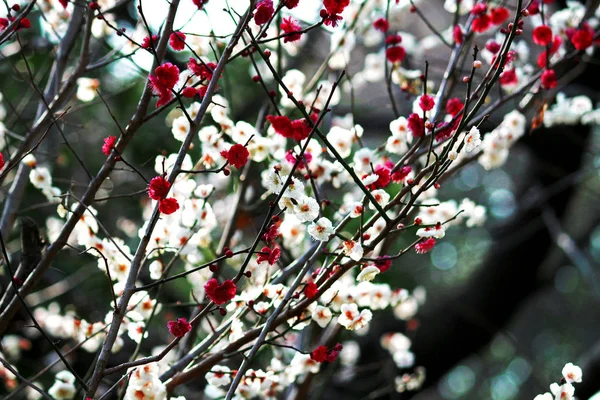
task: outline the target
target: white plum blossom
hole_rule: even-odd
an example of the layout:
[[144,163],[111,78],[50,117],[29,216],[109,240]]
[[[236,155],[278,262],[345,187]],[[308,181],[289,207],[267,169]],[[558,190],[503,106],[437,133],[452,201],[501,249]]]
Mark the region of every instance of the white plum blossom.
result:
[[445,235],[445,230],[444,226],[440,223],[437,223],[437,224],[431,227],[420,228],[416,233],[418,237],[425,238],[432,237],[438,239],[442,239]]
[[294,107],[295,105],[288,95],[288,92],[290,92],[297,98],[301,96],[306,77],[304,73],[296,69],[289,69],[282,78],[282,82],[284,83],[288,90],[286,93],[281,85],[279,88],[281,95],[281,105],[286,108],[290,107]]
[[384,349],[388,350],[398,368],[408,368],[414,366],[415,355],[409,350],[412,344],[409,338],[400,333],[385,334],[381,339],[381,345]]
[[47,168],[43,167],[36,167],[30,171],[29,178],[33,186],[39,189],[44,189],[50,187],[52,184],[52,178],[50,172]]
[[233,128],[231,132],[231,137],[235,144],[236,143],[245,144],[252,137],[256,137],[258,134],[254,126],[244,121],[238,121]]
[[393,360],[397,367],[402,369],[404,368],[408,368],[413,366],[415,361],[415,356],[413,352],[407,351],[397,351],[392,354]]
[[363,250],[362,245],[358,242],[350,240],[342,242],[342,249],[343,253],[355,261],[359,261],[363,256]]
[[360,355],[360,346],[354,341],[346,341],[342,343],[343,349],[339,356],[340,360],[343,365],[354,365],[358,362]]
[[202,127],[198,132],[198,135],[201,142],[206,145],[212,145],[218,142],[220,138],[219,132],[217,128],[212,125]]
[[[383,56],[380,54],[370,53],[365,56],[363,70],[359,73],[360,77],[368,82],[377,82],[382,80],[385,76],[385,71],[381,62]],[[381,42],[381,34],[374,29],[370,29],[364,33],[363,38],[365,45],[370,46],[374,46]],[[359,78],[356,73],[353,78],[357,79]],[[355,81],[354,85],[358,85]]]
[[378,174],[372,173],[364,176],[361,180],[362,184],[366,186],[370,185],[376,182],[379,178]]
[[29,341],[16,335],[5,335],[0,342],[2,347],[2,351],[5,353],[8,358],[13,359],[18,359],[21,355],[22,347],[27,347],[31,345]]
[[190,129],[190,124],[188,118],[185,116],[180,116],[173,121],[172,130],[173,137],[177,140],[183,142],[185,139]]
[[339,154],[343,158],[347,158],[351,154],[353,138],[354,136],[351,131],[344,129],[340,127],[334,126],[327,135],[327,139]]
[[493,133],[491,133],[483,139],[483,152],[477,161],[483,166],[484,169],[489,170],[501,167],[505,162],[509,154],[509,150],[503,146],[497,144],[497,137],[493,136]]
[[371,164],[375,161],[373,149],[365,148],[361,148],[355,152],[353,158],[354,170],[361,173],[368,173],[371,169]]
[[48,392],[54,399],[59,400],[70,400],[74,397],[76,392],[75,381],[75,377],[68,371],[63,370],[56,374],[54,384],[49,388]]
[[350,218],[357,218],[361,216],[363,212],[363,207],[362,203],[358,202],[353,202],[349,204],[348,203],[349,214]]
[[23,158],[21,162],[27,166],[31,168],[35,168],[37,164],[37,162],[35,156],[31,154],[29,154],[24,157]]
[[353,288],[352,289],[352,298],[354,298],[359,307],[367,307],[372,310],[379,310],[388,307],[392,298],[392,292],[388,284],[374,284],[368,281],[363,281]]
[[76,95],[79,100],[83,102],[88,102],[93,101],[97,94],[97,90],[100,86],[100,82],[98,79],[92,78],[81,77],[77,79],[77,90]]
[[319,372],[321,364],[313,360],[312,359],[309,354],[296,353],[290,364],[291,373],[292,372],[296,375],[301,375],[309,372],[315,374]]
[[228,385],[231,381],[231,370],[226,366],[217,365],[211,368],[211,370],[204,376],[209,384],[215,386],[223,386]]
[[397,304],[394,308],[394,314],[398,319],[403,320],[408,320],[412,318],[417,313],[419,306],[417,299],[413,296],[408,296],[407,298]]
[[369,309],[364,309],[359,312],[357,304],[353,303],[349,304],[346,303],[341,305],[341,314],[338,318],[338,323],[344,327],[349,330],[354,330],[364,328],[372,318],[372,313]]
[[468,154],[475,150],[480,146],[482,142],[479,129],[475,126],[471,128],[471,129],[466,136],[464,140],[465,146],[465,150]]
[[586,11],[585,7],[582,3],[574,1],[568,1],[565,9],[558,10],[551,15],[549,19],[549,24],[553,31],[559,33],[564,34],[569,27],[575,28],[581,23]]
[[[390,196],[385,190],[381,189],[376,189],[371,192],[372,196],[381,207],[385,207],[388,203],[390,198]],[[377,210],[374,204],[370,202],[369,203],[369,209],[373,210]]]
[[470,228],[477,226],[481,226],[485,223],[486,219],[486,210],[484,206],[480,205],[476,205],[474,202],[467,198],[465,198],[461,203],[458,208],[464,212],[459,216],[466,219],[466,226]]
[[369,239],[365,240],[365,244],[369,245],[382,233],[386,226],[386,221],[382,218],[378,218],[372,226],[364,232],[368,235],[369,235]]
[[513,133],[513,139],[515,139],[508,144],[512,145],[516,140],[524,135],[527,125],[527,120],[525,116],[517,110],[513,110],[505,115],[502,122],[501,121],[501,126],[504,127]]
[[410,339],[401,333],[396,332],[383,335],[380,341],[382,347],[392,353],[396,352],[410,349],[412,344]]
[[[155,312],[159,312],[162,306],[159,302],[158,304],[156,299],[151,299],[147,291],[142,290],[134,293],[130,299],[130,303],[133,307],[131,312],[127,315],[132,319],[137,320],[149,319],[152,314],[155,307],[157,308]],[[136,314],[140,316],[138,318]]]
[[572,363],[568,363],[563,367],[562,371],[562,375],[566,381],[566,382],[573,383],[580,383],[582,380],[582,369]]
[[408,122],[407,118],[402,116],[390,122],[389,126],[392,136],[407,139],[409,133]]
[[[154,169],[157,174],[161,174],[164,172],[169,173],[175,164],[177,159],[177,154],[171,154],[167,157],[160,155],[156,157],[155,162]],[[188,170],[192,170],[193,166],[192,160],[190,155],[186,154],[183,162],[180,169]]]
[[450,13],[454,14],[458,10],[459,15],[464,15],[469,13],[473,7],[474,3],[474,0],[445,0],[444,5],[444,9]]
[[135,368],[131,375],[129,384],[126,391],[125,400],[167,400],[166,386],[159,379],[160,368],[158,363],[151,363]]
[[556,125],[575,125],[581,122],[585,123],[589,119],[589,115],[593,113],[593,102],[586,96],[576,96],[568,99],[564,93],[558,93],[556,96],[556,102],[544,112],[543,121],[544,126],[549,127]]
[[561,385],[554,383],[550,385],[550,390],[555,397],[555,400],[573,400],[574,398],[575,389],[573,385],[567,382]]
[[386,142],[385,150],[393,154],[405,154],[408,149],[407,137],[403,137],[399,135],[391,135]]
[[297,246],[303,242],[306,232],[306,226],[297,218],[295,214],[286,214],[279,228],[283,238],[284,244],[287,247],[293,247]]
[[332,318],[332,314],[331,310],[327,307],[322,306],[318,305],[314,310],[312,314],[312,318],[321,328],[325,328],[328,325]]
[[89,323],[81,319],[79,332],[75,331],[77,335],[78,340],[83,341],[87,339],[87,341],[83,344],[82,348],[89,352],[95,352],[101,345],[104,339],[103,334],[97,334],[106,326],[101,322]]
[[135,322],[131,322],[127,324],[127,333],[129,337],[132,340],[137,343],[140,343],[144,338],[148,337],[148,333],[145,329],[145,323],[142,321]]
[[264,187],[268,189],[272,193],[277,194],[283,189],[283,185],[284,181],[277,171],[272,168],[264,173],[262,182]]
[[213,192],[215,190],[215,186],[211,184],[199,184],[201,185],[197,185],[194,191],[194,195],[200,198],[205,199],[209,197]]
[[249,143],[247,147],[250,154],[250,159],[256,162],[261,162],[265,160],[269,156],[271,148],[273,143],[272,140],[258,135],[256,134]]
[[560,384],[555,382],[550,385],[550,393],[547,392],[536,396],[534,400],[571,400],[575,399],[575,388],[571,383],[580,383],[582,380],[582,372],[581,368],[569,362],[562,368],[562,379]]
[[503,165],[508,157],[509,153],[509,149],[525,132],[526,125],[527,121],[524,115],[517,111],[513,110],[504,116],[503,120],[499,126],[491,132],[486,135],[483,140],[481,145],[482,151],[478,161],[486,170],[497,168]]
[[362,269],[360,273],[357,276],[356,280],[360,282],[371,281],[381,272],[380,269],[373,265],[371,265]]
[[320,217],[317,221],[313,222],[308,226],[307,230],[310,236],[316,240],[321,241],[327,241],[329,238],[335,231],[333,228],[332,222],[326,217]]
[[320,209],[318,202],[314,198],[307,196],[303,196],[297,200],[297,204],[294,207],[294,212],[296,216],[299,220],[304,222],[311,221],[318,217]]
[[[297,200],[306,195],[305,194],[305,187],[303,183],[296,178],[292,177],[286,189],[286,195]],[[286,182],[289,176],[285,176],[283,180]]]
[[[313,92],[308,94],[305,98],[307,100],[307,104],[312,104],[314,100],[314,107],[319,109],[323,109],[328,99],[331,97],[329,104],[329,106],[334,106],[338,104],[341,99],[341,95],[339,90],[334,91],[333,82],[328,80],[322,80],[318,82],[316,87],[320,89],[318,92],[318,96],[316,96],[317,92]],[[352,31],[348,31],[342,36],[339,38],[343,38],[345,45],[351,45],[352,35],[353,35]]]
[[413,373],[406,373],[401,376],[396,376],[395,381],[395,388],[397,392],[401,393],[407,391],[414,391],[419,390],[422,386],[425,380],[425,368],[421,367],[416,367]]

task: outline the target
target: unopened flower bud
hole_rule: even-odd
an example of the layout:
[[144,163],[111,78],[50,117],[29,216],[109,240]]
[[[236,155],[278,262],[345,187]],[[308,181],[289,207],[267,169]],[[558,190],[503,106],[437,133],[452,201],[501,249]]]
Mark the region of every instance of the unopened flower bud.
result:
[[22,163],[29,167],[30,168],[35,168],[37,163],[36,164],[36,160],[34,156],[30,154],[29,154],[22,159]]

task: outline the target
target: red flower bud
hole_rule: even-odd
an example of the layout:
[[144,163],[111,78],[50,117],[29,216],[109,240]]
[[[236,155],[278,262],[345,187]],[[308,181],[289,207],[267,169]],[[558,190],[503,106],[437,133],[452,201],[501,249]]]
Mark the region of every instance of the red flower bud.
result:
[[168,324],[168,328],[170,333],[176,337],[182,337],[188,332],[191,330],[191,324],[185,319],[187,318],[180,318],[176,321],[169,321]]

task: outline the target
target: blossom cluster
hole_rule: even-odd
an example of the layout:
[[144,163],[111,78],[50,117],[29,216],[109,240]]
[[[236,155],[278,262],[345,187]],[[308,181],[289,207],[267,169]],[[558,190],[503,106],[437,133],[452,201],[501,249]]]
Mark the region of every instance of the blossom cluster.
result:
[[[109,11],[117,2],[105,0],[91,2],[90,35],[106,39],[115,51],[147,73],[142,106],[121,136],[105,136],[96,153],[104,155],[104,171],[123,164],[140,179],[142,224],[121,220],[119,234],[113,234],[100,222],[107,217],[102,198],[85,203],[53,181],[51,165],[39,163],[31,153],[18,160],[29,168],[29,181],[57,210],[46,222],[48,241],[57,243],[66,231],[66,243],[92,257],[110,282],[110,297],[99,317],[83,318],[75,307],[62,307],[55,303],[36,307],[32,313],[49,337],[77,342],[87,352],[117,353],[152,336],[176,343],[189,338],[190,365],[178,366],[172,351],[160,361],[126,368],[129,379],[122,389],[126,399],[166,400],[169,384],[161,374],[182,377],[197,368],[206,380],[205,395],[221,399],[232,388],[238,398],[274,398],[309,374],[318,374],[324,363],[351,368],[360,358],[356,342],[323,343],[324,332],[367,335],[378,312],[387,309],[410,328],[427,298],[423,286],[411,290],[391,284],[388,271],[401,268],[404,253],[427,254],[453,230],[483,226],[487,209],[470,198],[444,200],[444,181],[468,162],[476,162],[486,170],[503,167],[517,141],[529,130],[528,109],[536,96],[546,99],[559,84],[557,64],[568,58],[571,45],[581,57],[592,54],[599,15],[584,20],[585,6],[569,2],[566,9],[552,13],[542,9],[547,2],[533,1],[522,11],[497,2],[445,0],[444,6],[452,23],[444,30],[423,38],[400,30],[407,15],[418,13],[425,1],[377,1],[323,0],[311,21],[296,16],[298,0],[258,0],[242,19],[237,20],[240,34],[217,36],[213,32],[193,31],[192,17],[184,27],[167,25],[159,35],[153,33],[139,7],[139,24],[129,33]],[[152,175],[130,163],[124,150],[141,120],[164,116],[166,135],[160,139],[181,147],[177,152],[154,153]],[[354,101],[354,93],[372,84],[387,85],[393,116],[388,117],[383,139],[371,128],[357,123],[354,112],[342,112],[339,106]],[[416,362],[409,337],[401,332],[388,332],[379,341],[399,371],[392,387],[398,392],[419,390],[427,374]],[[232,97],[228,62],[237,59],[250,69],[246,83],[264,90],[265,108],[257,120],[238,117]],[[542,116],[543,125],[599,123],[600,112],[588,97],[558,95]],[[340,78],[335,81],[290,66],[312,32],[330,35],[330,48],[321,68]],[[446,45],[457,63],[472,45],[474,58],[465,63],[468,76],[437,79],[422,61],[438,47]],[[72,3],[48,1],[39,6],[44,14],[39,23],[51,41],[60,41],[75,10]],[[185,282],[185,292],[177,292],[179,305],[195,310],[190,318],[176,318],[160,301],[156,289],[174,280]],[[538,399],[572,399],[574,382],[581,382],[581,370],[569,363],[563,371],[564,380]],[[90,105],[109,82],[98,78],[78,76],[75,97]],[[232,361],[237,351],[247,352],[248,348],[268,347],[271,362],[235,369]],[[71,399],[79,388],[74,375],[61,370],[48,392],[56,399]],[[367,53],[350,76],[344,74],[358,50]],[[6,387],[15,386],[15,374],[0,368]],[[507,113],[500,107],[513,96],[522,100]],[[207,12],[212,2],[194,0],[187,4]],[[397,93],[408,98],[406,111],[397,108]],[[157,333],[150,322],[155,317],[165,322]],[[394,248],[400,235],[412,244]],[[0,121],[0,144],[9,132]],[[487,122],[491,115],[497,122],[493,128]],[[0,104],[0,120],[6,112]]]
[[572,363],[566,363],[562,370],[562,378],[560,383],[552,383],[550,386],[550,391],[536,396],[534,400],[571,400],[575,399],[575,388],[573,383],[582,383],[582,369]]

